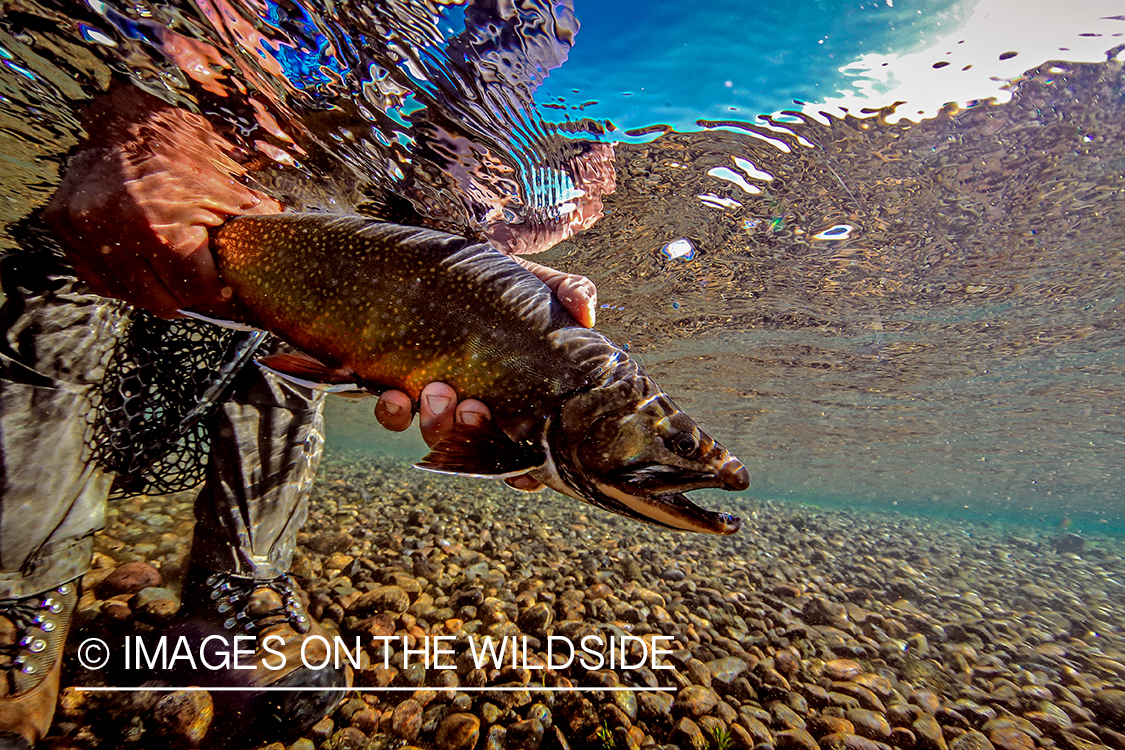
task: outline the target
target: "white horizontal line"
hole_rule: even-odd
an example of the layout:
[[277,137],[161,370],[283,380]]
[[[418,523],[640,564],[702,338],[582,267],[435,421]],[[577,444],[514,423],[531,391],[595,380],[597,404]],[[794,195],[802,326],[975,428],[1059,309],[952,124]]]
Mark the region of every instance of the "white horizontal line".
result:
[[178,691],[201,692],[267,692],[271,691],[288,692],[312,691],[317,692],[418,692],[424,690],[432,690],[436,692],[498,692],[521,691],[554,692],[664,692],[677,691],[673,687],[550,687],[527,685],[529,686],[465,687],[322,687],[307,686],[213,687],[209,688],[196,686],[178,687],[104,687],[74,686],[77,692],[169,692]]

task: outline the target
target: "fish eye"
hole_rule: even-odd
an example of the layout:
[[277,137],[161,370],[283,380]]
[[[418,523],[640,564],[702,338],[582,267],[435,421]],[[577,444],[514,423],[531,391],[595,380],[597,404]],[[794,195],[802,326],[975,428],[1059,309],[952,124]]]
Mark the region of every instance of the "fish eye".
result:
[[667,444],[670,450],[683,457],[687,458],[691,458],[698,452],[699,446],[699,441],[692,433],[686,432],[680,432],[668,440]]

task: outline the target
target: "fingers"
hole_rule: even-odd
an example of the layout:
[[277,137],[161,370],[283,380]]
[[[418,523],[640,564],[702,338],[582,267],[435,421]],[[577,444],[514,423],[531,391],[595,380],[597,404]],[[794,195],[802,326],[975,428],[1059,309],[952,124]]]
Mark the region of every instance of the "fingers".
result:
[[[480,425],[491,419],[491,412],[484,403],[474,399],[467,399],[458,403],[454,388],[442,383],[431,383],[424,388],[420,397],[420,424],[422,435],[427,444],[432,448],[448,435],[456,423],[475,425]],[[401,391],[389,390],[380,395],[375,410],[376,419],[384,428],[398,432],[406,430],[413,420],[412,406],[409,396]],[[537,492],[545,486],[527,474],[503,480],[511,487],[526,492]]]
[[410,425],[413,419],[412,404],[408,395],[400,391],[392,390],[381,394],[375,408],[375,416],[380,425],[389,430],[399,432],[406,430]]
[[562,305],[576,320],[581,325],[589,328],[595,325],[597,298],[596,287],[592,281],[584,276],[562,272],[520,257],[512,258],[530,271],[551,289]]
[[456,414],[455,421],[459,423],[473,425],[481,425],[490,420],[491,416],[490,410],[484,403],[474,399],[468,399],[459,403],[456,408]]
[[453,388],[443,383],[431,383],[422,390],[419,400],[420,427],[422,436],[428,446],[433,447],[447,434],[452,430],[455,421],[456,411],[455,407],[457,402],[456,393]]
[[[492,417],[486,405],[474,399],[457,402],[455,391],[450,386],[440,383],[433,383],[424,388],[420,397],[420,423],[422,434],[428,445],[432,447],[446,437],[456,423],[481,425]],[[376,405],[375,412],[376,419],[384,428],[394,431],[405,431],[413,420],[412,406],[409,396],[401,391],[391,390],[382,393]]]

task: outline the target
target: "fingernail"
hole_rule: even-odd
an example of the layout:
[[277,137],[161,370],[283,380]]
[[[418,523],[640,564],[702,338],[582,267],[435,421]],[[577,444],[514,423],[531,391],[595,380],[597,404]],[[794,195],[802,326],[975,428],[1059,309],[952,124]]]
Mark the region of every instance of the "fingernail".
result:
[[463,424],[474,426],[479,426],[483,421],[481,414],[474,412],[463,412],[459,417],[459,421]]
[[448,409],[452,401],[450,398],[437,396],[427,396],[427,404],[432,414],[440,414]]
[[391,402],[383,402],[382,406],[385,412],[390,415],[395,415],[399,414],[402,410],[402,406],[400,404]]

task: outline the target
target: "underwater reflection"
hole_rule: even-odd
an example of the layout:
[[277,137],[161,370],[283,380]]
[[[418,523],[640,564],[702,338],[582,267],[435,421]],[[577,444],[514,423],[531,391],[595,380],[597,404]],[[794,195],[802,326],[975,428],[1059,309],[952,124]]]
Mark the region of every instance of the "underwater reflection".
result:
[[[874,499],[933,510],[968,505],[1002,514],[1072,503],[1092,518],[1121,524],[1115,477],[1123,467],[1121,304],[1125,294],[1122,242],[1123,147],[1120,62],[1098,64],[1048,63],[1025,74],[1006,105],[983,104],[918,123],[889,121],[888,114],[819,121],[803,114],[745,122],[705,122],[701,133],[666,132],[648,144],[618,144],[618,193],[607,200],[605,220],[552,253],[548,260],[597,279],[601,299],[620,308],[603,313],[598,325],[635,351],[721,434],[738,434],[735,451],[749,463],[755,490],[849,503]],[[666,250],[685,240],[695,249],[690,261]]]

